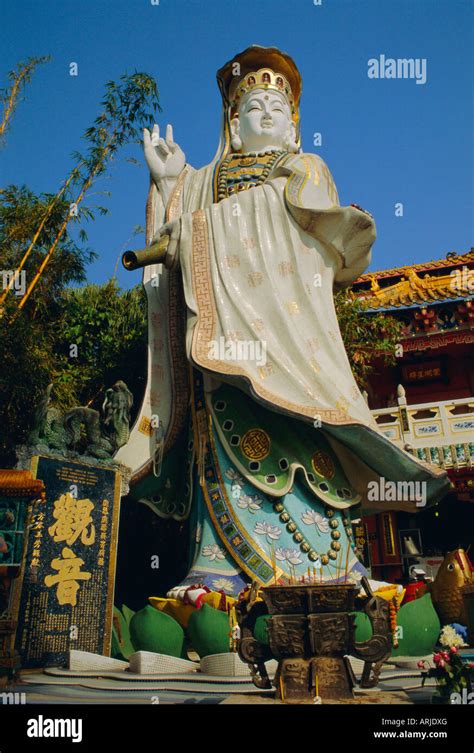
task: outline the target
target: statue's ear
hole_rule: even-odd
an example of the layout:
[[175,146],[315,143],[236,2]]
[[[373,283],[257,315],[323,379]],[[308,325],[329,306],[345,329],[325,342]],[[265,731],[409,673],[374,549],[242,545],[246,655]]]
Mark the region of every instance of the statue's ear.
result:
[[240,128],[240,124],[239,117],[235,116],[231,119],[230,124],[230,128],[232,136],[236,135],[237,137],[239,134]]
[[230,121],[231,139],[231,143],[232,147],[235,151],[239,151],[242,147],[242,142],[239,134],[240,132],[240,122],[237,116]]

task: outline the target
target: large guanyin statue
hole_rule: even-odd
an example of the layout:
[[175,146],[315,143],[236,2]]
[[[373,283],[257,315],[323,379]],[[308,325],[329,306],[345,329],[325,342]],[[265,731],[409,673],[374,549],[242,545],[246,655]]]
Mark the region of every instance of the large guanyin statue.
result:
[[217,74],[223,105],[222,133],[217,153],[211,164],[197,170],[188,164],[169,127],[163,139],[157,126],[145,135],[145,157],[152,176],[147,208],[147,244],[168,235],[169,243],[159,262],[145,267],[144,280],[149,306],[149,362],[147,391],[128,444],[120,450],[116,458],[133,468],[133,496],[147,502],[162,518],[191,519],[192,556],[183,586],[197,584],[235,596],[251,579],[264,584],[315,575],[325,581],[359,580],[365,571],[351,543],[351,519],[369,511],[416,510],[416,501],[375,502],[366,496],[370,480],[425,481],[428,503],[440,498],[447,490],[446,474],[413,458],[381,434],[354,379],[342,341],[333,301],[333,291],[352,283],[367,267],[376,230],[372,216],[354,205],[341,207],[331,173],[321,157],[301,149],[299,119],[301,79],[293,59],[278,49],[252,46],[223,66]]

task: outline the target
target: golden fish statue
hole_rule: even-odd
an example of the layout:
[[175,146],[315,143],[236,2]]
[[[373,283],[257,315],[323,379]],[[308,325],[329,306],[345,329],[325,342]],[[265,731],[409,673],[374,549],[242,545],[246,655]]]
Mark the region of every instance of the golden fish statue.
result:
[[429,588],[434,606],[443,625],[456,622],[468,626],[468,617],[464,603],[461,590],[464,585],[474,583],[472,566],[467,555],[463,549],[458,549],[448,553],[441,564],[434,581]]

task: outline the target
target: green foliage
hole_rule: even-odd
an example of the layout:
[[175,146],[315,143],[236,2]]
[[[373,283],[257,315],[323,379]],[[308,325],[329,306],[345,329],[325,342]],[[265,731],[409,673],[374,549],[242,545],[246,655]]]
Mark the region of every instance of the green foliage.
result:
[[[120,378],[125,381],[135,396],[135,409],[144,390],[146,375],[146,299],[142,286],[123,292],[112,279],[104,285],[92,285],[65,290],[56,298],[54,307],[36,307],[36,317],[19,317],[9,326],[7,316],[0,320],[0,456],[0,466],[14,464],[14,446],[24,442],[32,427],[35,409],[49,382],[54,382],[53,404],[66,410],[76,405],[88,405],[99,408],[104,399],[104,390]],[[71,355],[71,345],[77,345],[77,358]]]
[[[25,186],[10,185],[0,191],[0,270],[15,270],[25,250],[29,245],[46,212],[50,209],[54,194],[43,193],[37,196]],[[28,301],[25,310],[32,319],[36,318],[42,309],[57,309],[59,296],[66,285],[84,282],[86,278],[86,266],[98,256],[72,239],[69,234],[64,234],[49,265],[45,269],[37,285],[35,298]],[[70,210],[69,203],[63,198],[56,201],[48,219],[41,231],[33,249],[24,266],[27,284],[30,282],[49,249],[60,227]],[[7,299],[15,299],[15,295],[12,291]]]
[[50,378],[50,367],[53,356],[52,332],[40,320],[32,321],[22,317],[9,327],[5,316],[0,322],[0,467],[10,467],[16,463],[15,445],[24,443],[34,420],[34,410],[46,388]]
[[60,407],[70,407],[72,399],[78,404],[95,403],[96,408],[102,403],[105,389],[110,386],[118,379],[124,380],[136,397],[144,391],[146,372],[146,335],[147,331],[146,298],[142,285],[122,293],[114,279],[103,285],[90,285],[65,291],[62,300],[63,315],[56,334],[56,348],[59,355],[55,381],[55,400]]
[[394,318],[384,313],[367,313],[369,304],[358,298],[349,290],[339,291],[335,296],[335,305],[342,337],[354,376],[360,388],[365,388],[368,384],[368,378],[378,365],[394,365],[396,361],[396,349],[401,340],[402,324]]
[[[95,255],[79,246],[66,234],[58,245],[56,256],[40,280],[35,298],[29,300],[23,316],[14,318],[17,308],[17,297],[13,289],[6,299],[0,318],[0,467],[15,462],[14,446],[25,441],[33,420],[34,408],[47,386],[56,361],[56,324],[62,317],[61,298],[65,285],[84,282],[86,266]],[[9,186],[0,191],[0,271],[2,284],[4,273],[15,269],[23,250],[27,246],[50,199],[48,194],[35,195],[25,187]],[[50,241],[68,208],[64,202],[58,202],[23,270],[28,282],[44,255]]]
[[[85,282],[87,266],[96,255],[84,246],[87,236],[83,227],[77,227],[80,220],[91,221],[108,210],[104,206],[88,207],[81,203],[97,177],[103,174],[122,146],[138,140],[142,126],[153,124],[155,111],[159,110],[158,91],[154,79],[144,73],[135,72],[107,84],[100,114],[83,136],[88,145],[83,153],[76,153],[76,163],[58,192],[36,195],[26,187],[11,185],[0,190],[0,275],[12,273],[22,262],[24,278],[18,277],[18,293],[24,281],[27,287],[33,282],[34,295],[17,295],[14,288],[9,291],[0,307],[0,466],[7,467],[16,463],[15,447],[25,442],[33,424],[34,411],[48,384],[54,382],[53,403],[62,409],[81,404],[102,404],[103,390],[119,378],[124,379],[135,394],[137,405],[145,380],[146,358],[146,303],[142,287],[122,293],[113,280],[102,286],[91,285],[80,288],[67,288]],[[29,81],[36,66],[47,58],[32,58],[9,74],[11,86],[2,91],[4,114],[0,129],[0,136],[5,132],[25,83]],[[71,356],[71,346],[78,345],[77,358]],[[7,280],[0,278],[0,297]],[[75,239],[70,234],[71,221],[76,228]],[[73,203],[76,207],[78,211],[70,211]]]

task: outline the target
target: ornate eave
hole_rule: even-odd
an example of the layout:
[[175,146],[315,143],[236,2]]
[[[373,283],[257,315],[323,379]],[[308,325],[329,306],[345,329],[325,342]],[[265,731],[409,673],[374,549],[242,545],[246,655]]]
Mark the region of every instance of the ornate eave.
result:
[[370,303],[370,308],[405,308],[418,305],[426,305],[448,301],[460,300],[472,296],[473,292],[465,275],[460,274],[458,282],[452,274],[440,276],[431,276],[427,274],[422,278],[413,270],[409,270],[405,279],[389,287],[381,288],[375,278],[372,281],[370,293],[362,294],[363,298]]
[[447,269],[453,269],[460,266],[474,263],[474,249],[471,250],[464,254],[457,254],[453,252],[448,258],[441,259],[410,265],[394,268],[381,270],[374,272],[370,272],[362,275],[355,281],[354,285],[373,280],[371,278],[382,279],[407,275],[409,270],[414,270],[418,273],[427,272],[434,270]]
[[0,496],[17,497],[35,497],[39,498],[44,496],[45,488],[42,480],[34,479],[30,471],[24,470],[6,469],[8,470],[0,470]]
[[[447,259],[416,265],[366,274],[360,277],[354,284],[353,289],[356,295],[364,300],[368,305],[369,309],[400,309],[440,303],[461,301],[472,296],[474,285],[474,271],[471,267],[474,263],[474,250],[466,254]],[[385,281],[390,278],[402,277],[391,285],[381,285],[380,281]],[[443,274],[429,274],[428,269],[440,271],[444,269],[450,269],[449,273]],[[370,281],[370,290],[360,288]]]

